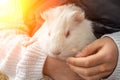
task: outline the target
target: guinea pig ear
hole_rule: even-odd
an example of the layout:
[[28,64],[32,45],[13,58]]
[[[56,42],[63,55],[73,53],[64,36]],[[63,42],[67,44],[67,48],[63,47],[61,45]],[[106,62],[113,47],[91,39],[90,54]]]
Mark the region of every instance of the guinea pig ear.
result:
[[48,14],[45,10],[45,12],[41,13],[40,14],[43,19],[46,20],[48,19]]
[[85,19],[85,15],[84,11],[75,11],[72,16],[74,20],[80,22],[84,20]]

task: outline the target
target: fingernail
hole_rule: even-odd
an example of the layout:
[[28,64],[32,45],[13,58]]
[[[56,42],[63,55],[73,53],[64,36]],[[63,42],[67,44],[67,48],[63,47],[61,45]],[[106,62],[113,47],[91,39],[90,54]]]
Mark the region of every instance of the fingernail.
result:
[[76,55],[75,56],[76,58],[81,57],[85,57],[85,54],[81,52],[80,52]]
[[70,63],[66,62],[67,65],[70,65],[68,64]]
[[78,54],[74,57],[80,57],[80,55]]
[[26,44],[21,44],[25,47],[29,46],[25,43]]
[[66,59],[66,62],[69,63],[69,59],[70,58]]
[[67,58],[66,61],[68,63],[72,62],[71,61],[71,58]]
[[77,54],[75,57],[81,57],[82,55],[80,52],[78,53]]
[[106,69],[103,65],[99,67],[99,71],[102,72],[104,72]]

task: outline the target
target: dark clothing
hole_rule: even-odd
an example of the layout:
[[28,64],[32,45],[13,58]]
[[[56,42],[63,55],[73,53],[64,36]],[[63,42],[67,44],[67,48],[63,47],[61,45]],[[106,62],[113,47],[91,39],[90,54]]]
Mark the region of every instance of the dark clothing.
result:
[[[86,16],[89,19],[93,21],[93,24],[94,32],[97,38],[98,36],[98,38],[105,34],[110,33],[111,33],[115,32],[120,31],[120,0],[40,0],[40,2],[35,4],[34,7],[35,5],[39,5],[38,9],[40,13],[41,12],[49,8],[54,7],[61,5],[63,5],[69,3],[74,3],[79,6],[81,7],[85,10]],[[36,30],[38,29],[34,30],[33,29],[33,34]],[[29,19],[28,22],[30,22]],[[32,22],[31,26],[33,24]],[[35,26],[34,24],[33,28]],[[41,3],[43,4],[38,4]]]
[[80,4],[81,2],[80,6],[82,6],[86,13],[86,17],[89,19],[93,21],[93,23],[95,34],[98,38],[99,37],[103,35],[108,33],[112,33],[115,32],[120,31],[120,0],[78,0],[79,2]]

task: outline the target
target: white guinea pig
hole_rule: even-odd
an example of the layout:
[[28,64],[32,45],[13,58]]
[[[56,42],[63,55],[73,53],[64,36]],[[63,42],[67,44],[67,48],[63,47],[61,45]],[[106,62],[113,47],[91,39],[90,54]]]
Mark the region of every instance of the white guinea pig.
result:
[[42,17],[45,21],[42,26],[36,33],[35,35],[39,35],[39,36],[38,40],[42,48],[42,50],[50,56],[64,60],[65,59],[68,57],[73,56],[78,52],[84,47],[96,39],[96,38],[93,33],[92,25],[91,21],[90,21],[85,18],[85,14],[83,10],[79,7],[73,4],[66,4],[68,5],[57,6],[59,7],[52,8],[46,11],[41,14]]

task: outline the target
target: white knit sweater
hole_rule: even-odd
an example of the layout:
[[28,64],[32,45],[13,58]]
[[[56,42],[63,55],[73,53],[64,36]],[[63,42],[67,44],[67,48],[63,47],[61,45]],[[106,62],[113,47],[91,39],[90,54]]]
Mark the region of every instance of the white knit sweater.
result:
[[[26,9],[33,5],[36,2],[40,0],[33,0],[32,3],[29,3],[29,6],[26,0],[8,0],[7,1],[4,5],[0,6],[0,12],[1,10],[0,17],[0,71],[4,72],[5,74],[9,76],[10,80],[15,80],[15,76],[16,78],[16,80],[35,80],[37,77],[37,80],[42,78],[43,77],[42,74],[43,65],[45,61],[46,57],[46,55],[40,54],[40,52],[38,53],[39,50],[33,49],[36,51],[32,51],[32,47],[30,50],[31,55],[26,53],[30,53],[22,46],[22,42],[23,44],[25,40],[29,38],[27,35],[29,31],[29,29],[28,27],[24,25],[23,15],[22,6],[22,1],[26,4],[26,7],[23,8]],[[29,76],[23,76],[25,75],[21,73],[23,72],[24,73],[23,69],[26,69],[27,62],[29,62],[29,60],[31,64],[36,62],[35,67],[31,65],[32,66],[30,70],[31,70],[32,74],[33,75],[29,74],[31,76],[31,77],[29,77],[31,79],[25,79]],[[19,62],[22,61],[24,56],[27,56],[27,60],[24,61],[25,64],[21,64],[20,66]],[[17,67],[20,68],[21,71],[17,70]],[[33,68],[37,70],[32,70]],[[24,74],[28,74],[29,73],[24,72],[26,73]],[[33,78],[35,79],[31,78],[32,77],[35,77]],[[32,59],[31,57],[32,55]],[[31,61],[32,60],[34,61]],[[17,74],[18,73],[20,74]],[[37,75],[38,74],[40,75]]]
[[43,70],[44,63],[46,59],[47,55],[43,53],[40,49],[40,47],[38,43],[35,43],[27,48],[27,49],[24,47],[22,45],[23,42],[27,40],[26,39],[28,36],[23,33],[20,32],[22,31],[16,30],[18,31],[12,30],[5,30],[3,31],[4,30],[0,31],[0,71],[4,72],[5,74],[9,76],[10,80],[41,80],[39,79],[43,78],[42,70]]
[[37,42],[34,43],[27,48],[23,53],[24,55],[21,59],[17,66],[17,69],[16,76],[15,80],[41,80],[43,77],[43,73],[42,75],[44,63],[46,59],[47,55],[46,53],[42,52],[42,50],[40,48],[40,44]]
[[[2,40],[2,43],[0,43],[0,70],[7,74],[9,76],[10,80],[41,80],[43,78],[43,74],[42,74],[44,63],[46,59],[47,56],[46,53],[42,52],[40,49],[40,44],[37,42],[36,42],[30,46],[26,49],[21,45],[21,40],[22,42],[25,36],[19,35],[12,34],[10,35],[6,38],[5,37],[4,42],[2,38],[0,40]],[[108,76],[110,77],[106,80],[120,80],[120,55],[119,57],[118,64],[115,70],[111,76]],[[116,32],[116,33],[104,35],[104,36],[108,36],[112,38],[116,43],[118,47],[119,52],[120,50],[120,32]],[[1,34],[0,34],[0,35],[4,36]]]

